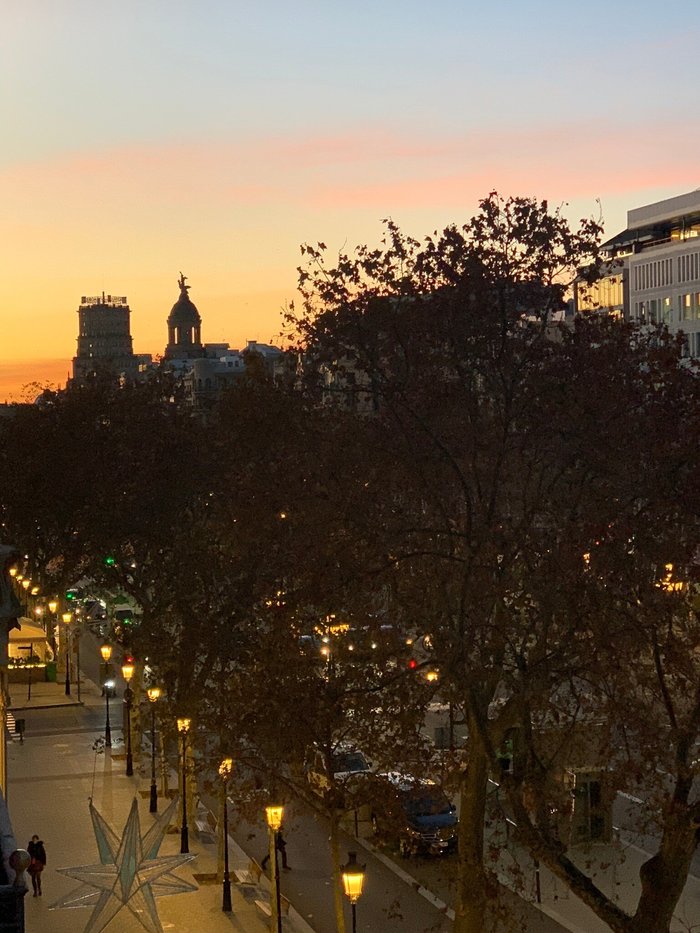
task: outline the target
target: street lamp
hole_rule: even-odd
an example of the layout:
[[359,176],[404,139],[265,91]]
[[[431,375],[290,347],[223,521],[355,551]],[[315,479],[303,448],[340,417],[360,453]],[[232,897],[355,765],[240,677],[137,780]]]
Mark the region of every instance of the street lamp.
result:
[[53,599],[48,602],[48,609],[52,616],[51,629],[51,645],[54,656],[54,660],[57,660],[56,655],[57,644],[56,643],[56,630],[57,620],[58,600]]
[[356,852],[352,851],[348,853],[348,863],[341,868],[344,892],[350,901],[352,912],[352,933],[356,933],[356,903],[362,894],[365,876],[365,865],[360,865],[357,861]]
[[25,592],[24,612],[24,616],[28,616],[28,600],[27,598],[28,594],[28,590],[31,584],[31,582],[28,578],[24,578],[21,584]]
[[182,736],[182,814],[181,837],[181,854],[185,854],[189,853],[189,841],[187,819],[187,781],[186,764],[187,734],[189,730],[191,722],[190,718],[177,718],[177,725],[178,730]]
[[133,766],[131,736],[131,712],[133,696],[133,692],[130,687],[130,682],[134,672],[134,665],[130,661],[122,665],[122,675],[127,685],[124,694],[124,701],[126,705],[127,733],[126,772],[127,776],[133,776]]
[[275,933],[282,933],[281,903],[279,869],[277,855],[277,834],[281,828],[283,816],[283,805],[268,805],[265,809],[269,832],[270,861],[272,868],[272,884],[274,888],[275,896],[271,900],[271,930]]
[[62,614],[62,620],[66,626],[66,634],[65,657],[66,668],[65,681],[65,695],[71,696],[70,668],[70,623],[73,615],[69,612],[67,612]]
[[108,679],[108,666],[112,653],[112,646],[105,644],[100,647],[100,652],[105,665],[105,671],[104,690],[106,706],[105,743],[106,747],[111,748],[111,731],[109,703],[110,692],[114,684],[113,680]]
[[222,779],[223,805],[223,827],[224,849],[224,866],[223,887],[222,912],[232,913],[231,888],[229,869],[228,826],[227,801],[227,784],[231,774],[233,766],[233,762],[232,758],[224,758],[219,767],[219,773]]
[[147,689],[148,698],[151,704],[151,735],[152,745],[151,768],[151,778],[150,797],[149,812],[156,813],[158,808],[158,802],[155,765],[155,719],[156,703],[161,695],[161,689],[156,686],[152,686]]

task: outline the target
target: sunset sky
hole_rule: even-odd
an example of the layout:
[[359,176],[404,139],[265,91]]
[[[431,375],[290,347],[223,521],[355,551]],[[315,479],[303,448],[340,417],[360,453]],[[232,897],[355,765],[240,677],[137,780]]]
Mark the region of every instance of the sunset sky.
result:
[[597,213],[600,198],[608,234],[624,228],[626,209],[700,187],[700,121],[698,117],[700,1],[684,0],[666,4],[644,0],[432,0],[356,0],[352,4],[333,0],[18,0],[4,4],[0,46],[0,258],[0,400],[20,397],[23,383],[64,382],[75,350],[79,297],[104,292],[129,297],[135,352],[164,352],[167,314],[178,295],[177,276],[184,271],[203,319],[204,341],[275,340],[283,304],[294,297],[300,243],[322,240],[333,249],[378,241],[381,219],[389,216],[414,237],[470,217],[489,190],[566,202],[570,219]]

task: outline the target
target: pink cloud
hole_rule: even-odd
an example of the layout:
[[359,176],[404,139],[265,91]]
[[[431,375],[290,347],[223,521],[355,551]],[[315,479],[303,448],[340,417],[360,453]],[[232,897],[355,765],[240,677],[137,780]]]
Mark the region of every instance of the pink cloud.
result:
[[655,141],[632,125],[605,126],[593,120],[555,127],[537,126],[483,129],[461,134],[413,133],[369,126],[333,135],[270,137],[239,141],[212,139],[197,144],[177,142],[154,145],[131,145],[109,150],[65,155],[47,162],[15,165],[0,174],[10,197],[25,198],[32,203],[87,204],[128,217],[130,206],[162,208],[271,204],[321,209],[370,208],[374,211],[449,205],[456,200],[473,203],[492,188],[564,199],[614,194],[663,185],[685,187],[697,170],[691,155],[700,140],[700,126],[666,127],[668,139],[683,135],[684,147],[661,151]]

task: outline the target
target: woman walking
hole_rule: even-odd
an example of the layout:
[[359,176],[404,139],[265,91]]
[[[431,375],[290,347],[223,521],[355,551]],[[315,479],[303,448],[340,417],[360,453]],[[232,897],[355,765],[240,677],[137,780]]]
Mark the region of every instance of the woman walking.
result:
[[31,876],[34,894],[34,898],[42,894],[41,885],[41,874],[46,864],[47,859],[44,844],[40,839],[38,835],[33,835],[31,840],[28,844],[27,849],[31,858],[30,866],[28,870]]

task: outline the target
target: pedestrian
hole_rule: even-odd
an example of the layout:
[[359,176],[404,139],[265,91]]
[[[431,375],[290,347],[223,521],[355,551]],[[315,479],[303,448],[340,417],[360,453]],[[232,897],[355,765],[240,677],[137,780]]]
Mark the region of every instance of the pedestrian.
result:
[[47,860],[44,844],[40,839],[38,835],[33,835],[27,847],[31,860],[28,870],[31,876],[34,894],[34,897],[41,896],[42,892],[41,887],[41,874],[46,864]]
[[[278,830],[275,834],[275,844],[276,850],[281,854],[282,866],[284,870],[291,870],[287,863],[286,845],[286,841],[283,836],[282,831]],[[270,858],[269,850],[261,862],[262,869],[265,870],[266,866]]]

